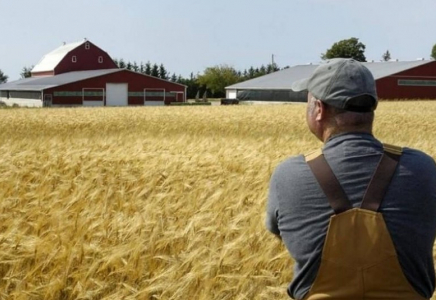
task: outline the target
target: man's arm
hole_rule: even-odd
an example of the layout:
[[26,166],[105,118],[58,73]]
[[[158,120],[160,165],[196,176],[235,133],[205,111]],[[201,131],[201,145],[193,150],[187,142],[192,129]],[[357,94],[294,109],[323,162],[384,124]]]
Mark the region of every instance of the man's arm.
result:
[[275,235],[280,238],[280,231],[278,227],[279,202],[278,199],[277,180],[277,176],[275,171],[271,177],[269,188],[266,217],[265,222],[266,227],[269,231]]

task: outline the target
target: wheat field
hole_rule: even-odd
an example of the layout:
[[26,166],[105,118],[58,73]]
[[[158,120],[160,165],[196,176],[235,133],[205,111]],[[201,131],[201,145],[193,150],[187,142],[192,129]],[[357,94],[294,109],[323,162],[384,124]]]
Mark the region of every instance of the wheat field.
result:
[[[287,299],[286,288],[292,277],[292,261],[282,243],[264,229],[264,216],[269,178],[275,166],[289,156],[304,153],[322,146],[305,128],[305,104],[266,106],[163,107],[20,109],[0,109],[0,299]],[[436,102],[423,101],[419,102],[382,102],[376,112],[375,135],[384,142],[420,148],[436,158]]]

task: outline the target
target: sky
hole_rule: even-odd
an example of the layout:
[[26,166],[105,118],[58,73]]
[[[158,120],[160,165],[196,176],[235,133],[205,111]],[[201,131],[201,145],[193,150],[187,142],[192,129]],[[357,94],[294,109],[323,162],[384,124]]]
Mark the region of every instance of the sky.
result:
[[0,69],[9,77],[9,81],[19,79],[22,68],[37,64],[44,55],[60,46],[65,42],[69,43],[87,39],[107,52],[113,58],[122,58],[127,61],[162,63],[169,72],[187,77],[191,74],[202,74],[206,68],[218,65],[227,65],[241,71],[252,66],[257,67],[271,63],[272,59],[281,67],[320,62],[320,56],[337,41],[355,37],[366,46],[365,54],[368,61],[381,59],[383,53],[389,50],[392,58],[404,61],[420,58],[429,59],[432,47],[436,42],[434,31],[436,27],[436,0],[286,0],[122,0],[7,0],[0,0]]

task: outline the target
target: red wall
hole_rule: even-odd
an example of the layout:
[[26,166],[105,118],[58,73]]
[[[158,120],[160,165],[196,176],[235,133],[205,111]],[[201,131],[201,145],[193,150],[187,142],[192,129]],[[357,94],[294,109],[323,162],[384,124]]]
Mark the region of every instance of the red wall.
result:
[[[177,84],[150,76],[145,75],[125,70],[121,70],[116,72],[98,77],[80,81],[73,83],[45,90],[44,89],[44,94],[53,94],[53,105],[82,105],[82,97],[76,96],[54,96],[54,92],[82,92],[82,88],[106,88],[106,83],[128,83],[128,92],[143,92],[146,88],[151,89],[161,88],[168,92],[176,91],[185,93],[185,86]],[[144,105],[144,96],[140,97],[128,97],[128,105]],[[180,96],[176,97],[171,97],[167,96],[165,100],[165,104],[178,101],[182,102],[186,96],[185,94],[184,97]]]
[[436,99],[436,86],[399,86],[397,81],[401,79],[414,80],[436,80],[436,60],[427,64],[395,74],[391,76],[380,79],[376,81],[378,98],[383,99]]
[[[54,69],[54,73],[55,75],[73,71],[93,70],[106,69],[118,68],[117,66],[106,52],[101,49],[88,41],[68,53]],[[103,57],[103,63],[99,63],[98,60],[99,56]],[[78,62],[72,62],[72,57],[76,56]],[[89,43],[90,48],[86,50],[86,43]]]

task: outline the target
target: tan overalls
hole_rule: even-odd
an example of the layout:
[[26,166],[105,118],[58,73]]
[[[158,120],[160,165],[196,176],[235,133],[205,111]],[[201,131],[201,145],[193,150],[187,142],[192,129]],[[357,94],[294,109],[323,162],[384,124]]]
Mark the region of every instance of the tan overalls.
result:
[[304,300],[335,299],[390,299],[425,300],[412,287],[402,272],[393,243],[384,221],[382,214],[377,212],[395,170],[402,151],[399,147],[384,144],[384,153],[379,163],[366,191],[360,208],[353,208],[339,183],[320,150],[305,156],[306,160],[335,212],[330,221],[322,254],[321,264],[315,280]]

